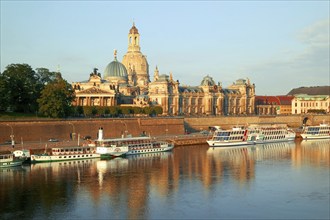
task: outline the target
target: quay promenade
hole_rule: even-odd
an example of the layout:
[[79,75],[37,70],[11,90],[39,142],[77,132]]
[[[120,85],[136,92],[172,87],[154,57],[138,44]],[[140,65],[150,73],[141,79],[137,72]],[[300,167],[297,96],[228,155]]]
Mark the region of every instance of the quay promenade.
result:
[[[52,119],[27,120],[23,121],[15,120],[4,120],[0,121],[0,152],[7,152],[13,150],[9,143],[13,134],[16,144],[14,149],[31,149],[40,150],[45,148],[50,149],[56,146],[77,146],[77,137],[83,138],[90,135],[91,139],[97,139],[97,131],[101,126],[104,130],[104,134],[105,138],[114,138],[129,134],[133,136],[140,136],[142,133],[152,137],[173,142],[177,146],[202,144],[206,144],[207,137],[198,133],[203,130],[208,130],[209,126],[220,126],[225,129],[238,125],[257,124],[286,124],[292,128],[297,128],[301,126],[303,120],[307,119],[307,125],[318,125],[324,121],[329,123],[330,115],[289,115],[285,116],[232,116],[182,117],[162,117],[140,118],[89,118],[60,120]],[[51,138],[59,139],[59,142],[47,142]],[[83,141],[79,142],[82,146]],[[186,133],[192,133],[187,136]]]
[[[50,142],[44,141],[46,142],[39,142],[29,141],[31,142],[16,143],[14,147],[14,148],[9,144],[4,144],[0,145],[0,154],[3,154],[12,152],[16,150],[27,149],[31,150],[31,152],[36,153],[42,153],[46,151],[49,152],[51,148],[56,147],[61,147],[78,146],[78,141],[68,141]],[[185,135],[175,135],[161,136],[153,137],[154,139],[166,141],[174,143],[175,147],[185,146],[190,145],[194,145],[207,144],[206,141],[210,136],[204,135],[197,133],[193,134]],[[79,146],[82,146],[89,143],[86,141],[83,140],[79,141]]]

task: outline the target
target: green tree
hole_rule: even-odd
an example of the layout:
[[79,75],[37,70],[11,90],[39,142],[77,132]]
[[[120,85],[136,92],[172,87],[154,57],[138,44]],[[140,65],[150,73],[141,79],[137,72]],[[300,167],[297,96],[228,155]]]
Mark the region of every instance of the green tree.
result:
[[73,114],[74,116],[78,116],[78,117],[84,114],[84,111],[82,106],[76,106],[74,107],[73,108]]
[[41,96],[38,100],[39,106],[39,112],[44,115],[50,117],[57,118],[61,118],[69,116],[72,110],[72,106],[71,104],[74,99],[74,92],[70,84],[66,81],[59,75],[58,75],[56,79],[45,86],[41,92]]
[[141,114],[143,111],[141,107],[137,107],[135,106],[133,107],[132,108],[132,112],[134,115],[139,114]]
[[105,115],[109,115],[110,113],[110,108],[109,107],[105,107],[104,112]]
[[17,112],[34,113],[38,108],[37,98],[39,97],[42,86],[36,73],[28,64],[12,64],[7,66],[3,73],[1,74],[0,85],[0,89],[1,95],[3,100],[1,100],[3,104],[1,106],[2,109],[6,109],[9,107],[12,111]]
[[94,106],[92,106],[92,108],[91,112],[93,116],[97,115],[98,113],[98,109]]
[[56,72],[52,72],[48,70],[50,69],[44,68],[37,68],[36,71],[36,73],[40,82],[42,85],[46,85],[51,82],[55,81],[59,76],[60,78],[60,73]]
[[161,106],[155,106],[152,108],[154,108],[156,116],[157,115],[164,113],[163,112],[163,110]]
[[0,112],[2,111],[6,111],[7,108],[9,104],[8,102],[9,98],[8,99],[8,94],[7,90],[8,92],[7,84],[5,80],[5,78],[0,72]]
[[150,115],[152,112],[152,108],[148,106],[147,106],[143,108],[143,113],[147,114],[145,115]]
[[117,116],[119,113],[119,108],[118,110],[117,106],[111,106],[109,107],[110,113],[112,116]]
[[127,115],[129,115],[133,112],[132,107],[128,106],[121,106],[122,114]]

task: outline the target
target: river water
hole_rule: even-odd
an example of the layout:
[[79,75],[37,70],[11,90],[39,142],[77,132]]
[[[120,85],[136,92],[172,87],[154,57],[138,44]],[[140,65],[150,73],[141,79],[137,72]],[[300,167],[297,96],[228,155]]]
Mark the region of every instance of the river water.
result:
[[329,140],[270,144],[236,148],[210,148],[206,145],[178,147],[171,152],[142,155],[106,160],[95,159],[78,161],[45,163],[26,165],[16,168],[0,169],[0,219],[126,219],[130,218],[137,219],[330,219],[330,192],[329,188],[330,144]]

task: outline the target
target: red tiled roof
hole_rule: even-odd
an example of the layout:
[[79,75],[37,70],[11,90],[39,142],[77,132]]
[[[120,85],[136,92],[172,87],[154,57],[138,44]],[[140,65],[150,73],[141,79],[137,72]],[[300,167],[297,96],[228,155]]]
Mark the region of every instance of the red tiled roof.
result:
[[277,105],[291,105],[291,100],[295,97],[291,96],[255,96],[255,103],[258,105],[268,105],[272,104]]

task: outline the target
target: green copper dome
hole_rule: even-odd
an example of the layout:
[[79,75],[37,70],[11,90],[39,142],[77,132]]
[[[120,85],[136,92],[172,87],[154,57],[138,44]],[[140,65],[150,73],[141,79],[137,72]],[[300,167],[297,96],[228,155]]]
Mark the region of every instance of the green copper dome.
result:
[[113,61],[106,66],[103,76],[104,79],[112,78],[116,78],[127,79],[127,71],[125,66],[117,60],[116,55]]

